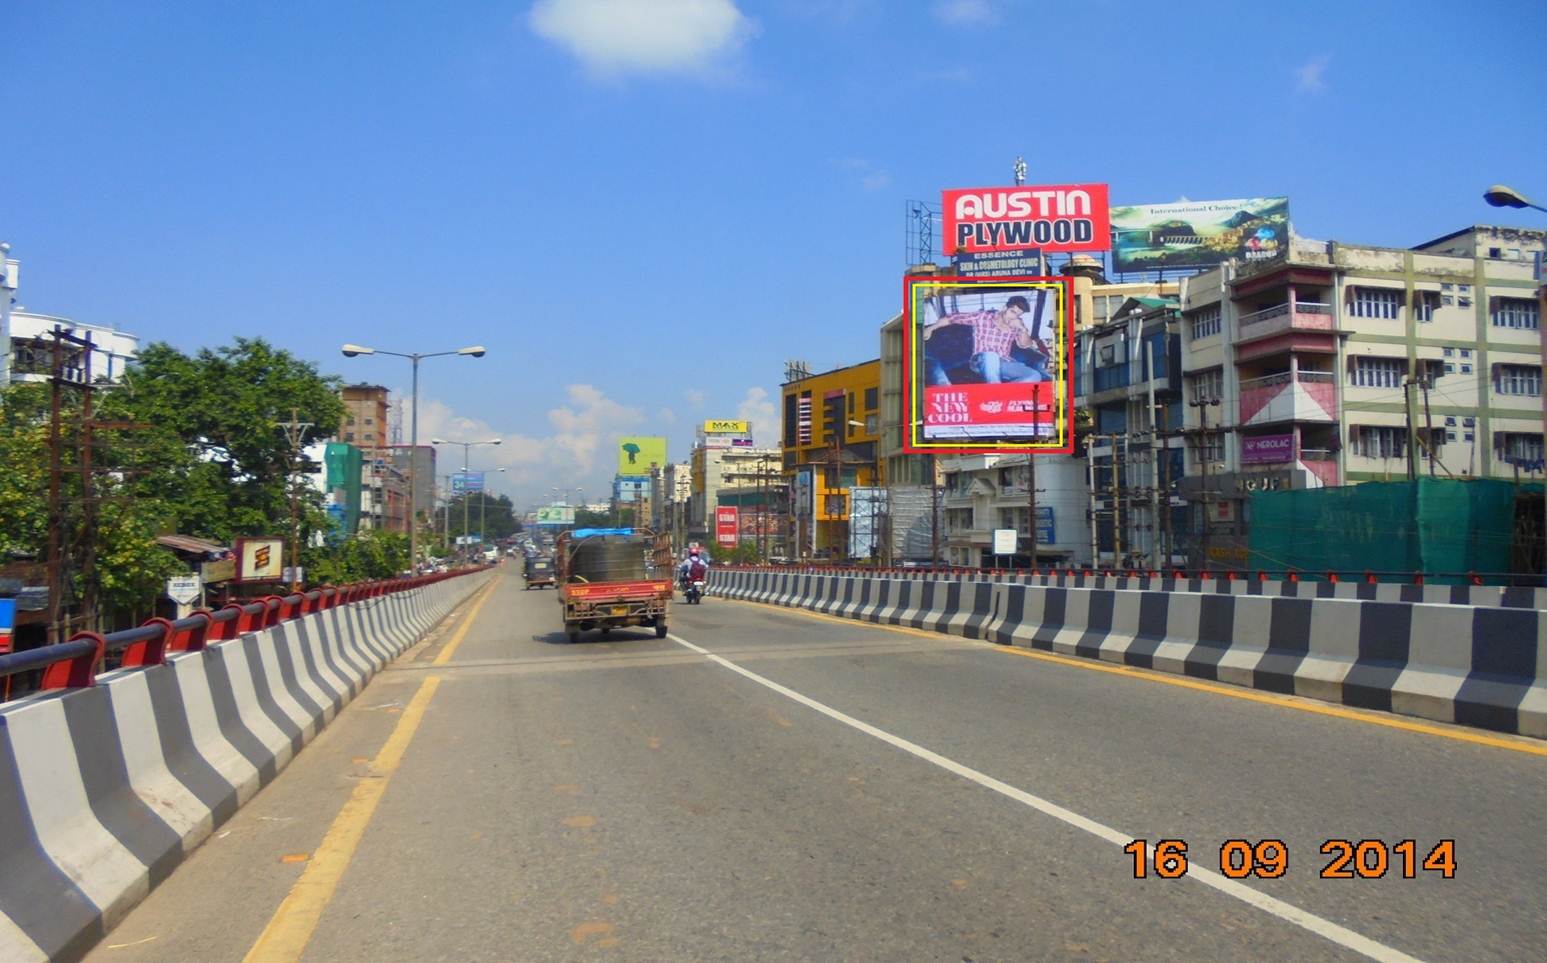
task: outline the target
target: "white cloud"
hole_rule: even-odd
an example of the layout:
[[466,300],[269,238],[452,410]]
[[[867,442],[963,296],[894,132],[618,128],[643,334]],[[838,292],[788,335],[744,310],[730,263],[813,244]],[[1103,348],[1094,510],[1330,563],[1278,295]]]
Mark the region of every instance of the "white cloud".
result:
[[889,171],[875,165],[867,159],[855,157],[832,158],[828,163],[837,169],[857,175],[860,186],[866,190],[879,190],[889,185],[892,179]]
[[937,0],[933,8],[934,15],[940,20],[950,25],[977,25],[991,23],[997,19],[997,12],[993,4],[986,0]]
[[740,50],[755,26],[730,0],[537,0],[527,19],[532,30],[539,36],[564,48],[597,75],[617,75],[629,73],[694,73],[716,66]]
[[1293,72],[1296,80],[1296,89],[1305,92],[1322,92],[1328,87],[1323,76],[1330,63],[1331,54],[1322,54],[1295,68]]
[[706,394],[703,390],[697,389],[684,389],[683,396],[694,409],[701,409],[706,401]]
[[[476,446],[470,450],[469,464],[475,469],[507,469],[504,473],[488,477],[490,490],[513,495],[520,509],[549,497],[551,486],[584,487],[589,501],[606,495],[615,467],[610,457],[615,437],[639,430],[647,418],[641,409],[617,402],[589,383],[568,385],[564,403],[546,412],[550,431],[541,437],[503,429],[482,419],[460,415],[443,403],[433,399],[421,401],[419,436],[422,444],[436,437],[462,441],[501,439],[499,446]],[[461,468],[463,453],[460,446],[440,446],[437,473],[446,474]]]
[[674,410],[668,407],[663,407],[657,410],[656,416],[657,420],[667,425],[676,424],[677,416]]
[[780,431],[777,405],[765,388],[755,386],[749,388],[737,408],[737,418],[751,422],[753,438],[759,446],[764,447],[779,445]]

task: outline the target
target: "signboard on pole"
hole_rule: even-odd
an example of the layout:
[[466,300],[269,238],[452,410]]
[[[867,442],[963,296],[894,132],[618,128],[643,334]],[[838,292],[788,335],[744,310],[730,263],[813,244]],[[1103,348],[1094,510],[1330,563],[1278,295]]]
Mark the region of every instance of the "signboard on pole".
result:
[[236,575],[234,581],[244,583],[281,581],[283,574],[283,539],[276,537],[243,537],[235,539]]
[[165,593],[168,598],[181,605],[188,605],[197,600],[202,590],[203,580],[197,575],[167,578]]
[[735,547],[739,539],[739,512],[736,506],[717,506],[715,512],[716,541],[721,547],[730,548]]
[[618,439],[618,462],[617,475],[625,477],[638,476],[649,476],[652,465],[662,468],[666,466],[667,441],[666,437],[650,436],[626,436]]
[[458,472],[452,475],[451,480],[452,484],[451,488],[453,496],[474,493],[478,493],[484,491],[485,473],[481,472]]
[[573,506],[564,505],[539,506],[536,513],[536,523],[540,525],[561,526],[574,524],[575,511]]
[[1015,555],[1017,543],[1017,529],[994,529],[992,537],[992,553],[997,556],[1006,555]]

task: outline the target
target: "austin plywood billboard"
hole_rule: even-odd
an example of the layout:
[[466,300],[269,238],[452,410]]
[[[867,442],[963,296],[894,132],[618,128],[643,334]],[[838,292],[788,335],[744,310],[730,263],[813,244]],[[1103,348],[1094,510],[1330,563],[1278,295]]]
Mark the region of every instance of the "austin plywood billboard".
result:
[[942,243],[948,255],[1038,248],[1058,252],[1102,252],[1111,246],[1107,184],[1077,184],[1071,185],[1003,187],[943,190],[942,195],[943,224]]

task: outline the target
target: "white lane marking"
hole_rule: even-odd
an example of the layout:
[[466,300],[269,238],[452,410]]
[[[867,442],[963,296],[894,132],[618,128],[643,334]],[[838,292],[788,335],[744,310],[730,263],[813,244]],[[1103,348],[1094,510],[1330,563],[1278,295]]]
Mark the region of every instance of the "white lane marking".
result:
[[[673,634],[668,634],[669,639],[746,678],[826,716],[1058,820],[1120,847],[1132,841],[1133,837],[1038,796],[1034,795],[841,712],[762,676]],[[1249,905],[1372,959],[1386,963],[1418,963],[1418,959],[1321,917],[1212,871],[1190,865],[1186,876]]]

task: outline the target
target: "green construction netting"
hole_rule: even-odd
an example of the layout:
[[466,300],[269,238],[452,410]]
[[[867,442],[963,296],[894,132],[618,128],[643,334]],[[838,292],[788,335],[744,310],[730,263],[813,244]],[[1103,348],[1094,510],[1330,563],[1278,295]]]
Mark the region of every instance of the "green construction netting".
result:
[[1343,487],[1252,493],[1248,531],[1250,569],[1293,569],[1309,573],[1327,572],[1430,573],[1502,572],[1509,571],[1517,486],[1507,481],[1422,478],[1411,481],[1369,482]]

